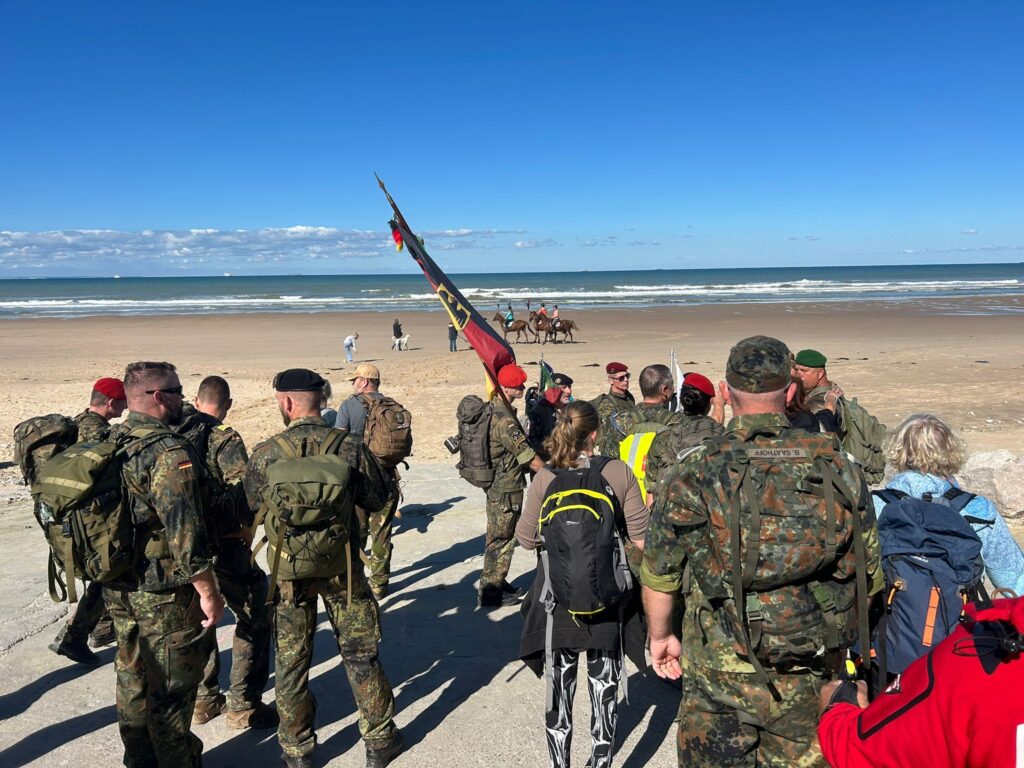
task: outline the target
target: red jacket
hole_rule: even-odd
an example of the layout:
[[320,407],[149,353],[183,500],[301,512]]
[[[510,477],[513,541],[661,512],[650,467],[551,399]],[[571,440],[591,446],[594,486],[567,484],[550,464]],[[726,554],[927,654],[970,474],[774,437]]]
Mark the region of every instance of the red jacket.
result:
[[825,713],[818,725],[818,735],[824,756],[833,768],[1005,768],[1024,767],[1024,662],[1019,653],[1007,655],[997,651],[998,637],[991,622],[1002,621],[1024,634],[1024,599],[996,600],[989,610],[979,610],[974,604],[966,607],[967,618],[942,644],[907,668],[888,690],[879,695],[866,710],[849,703],[838,703]]

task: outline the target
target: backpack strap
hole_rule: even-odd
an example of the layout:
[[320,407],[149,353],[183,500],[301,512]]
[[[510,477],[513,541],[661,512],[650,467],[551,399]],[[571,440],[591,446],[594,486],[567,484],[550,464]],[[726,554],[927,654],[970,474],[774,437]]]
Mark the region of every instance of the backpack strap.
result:
[[908,494],[896,489],[890,488],[885,488],[876,491],[872,491],[872,495],[882,500],[886,504],[893,503],[903,499],[908,498]]
[[[51,549],[48,555],[47,570],[49,594],[53,602],[62,602],[68,598],[68,591],[64,582],[60,577],[60,570],[57,565],[56,560]],[[73,578],[72,580],[72,594],[74,591]]]
[[[947,501],[950,508],[959,513],[978,496],[977,495],[952,486],[940,497]],[[991,522],[975,518],[972,519],[985,524]]]

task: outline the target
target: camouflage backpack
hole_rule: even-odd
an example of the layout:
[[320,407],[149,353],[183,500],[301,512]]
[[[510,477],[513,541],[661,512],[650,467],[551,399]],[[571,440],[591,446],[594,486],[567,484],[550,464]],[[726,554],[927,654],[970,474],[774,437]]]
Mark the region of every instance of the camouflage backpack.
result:
[[[40,469],[32,488],[38,518],[49,544],[48,579],[50,597],[56,602],[77,602],[76,580],[105,582],[117,579],[136,563],[136,530],[122,480],[122,470],[125,462],[149,444],[170,434],[168,430],[141,428],[129,432],[116,441],[76,444],[52,458]],[[61,579],[60,570],[65,574],[66,582]]]
[[615,397],[606,393],[591,401],[598,413],[600,420],[598,435],[597,450],[601,455],[615,458],[619,456],[619,444],[625,436],[632,433],[634,425],[644,420],[637,407],[632,401]]
[[494,479],[494,470],[491,465],[490,444],[490,428],[494,405],[475,395],[468,395],[460,401],[457,411],[458,425],[459,429],[458,440],[459,461],[456,466],[461,477],[474,486],[485,489],[490,487]]
[[286,580],[334,577],[347,570],[349,600],[351,600],[351,562],[350,541],[354,516],[354,502],[350,487],[351,467],[338,453],[346,433],[333,429],[325,438],[316,454],[300,456],[300,449],[283,435],[273,438],[287,456],[268,466],[262,505],[254,524],[264,523],[265,538],[253,553],[253,558],[263,545],[267,543],[271,577],[268,592],[268,602],[272,601],[279,576]]
[[793,431],[761,434],[755,431],[743,442],[727,434],[707,441],[693,453],[702,455],[705,477],[713,479],[728,505],[712,505],[706,536],[711,558],[692,572],[713,607],[719,606],[737,653],[747,659],[765,679],[764,666],[783,668],[795,664],[811,664],[852,646],[859,631],[863,643],[868,638],[866,557],[862,532],[863,497],[860,488],[850,489],[835,468],[844,461],[830,436]]
[[842,444],[844,449],[861,468],[870,484],[880,483],[883,478],[886,461],[884,453],[884,445],[887,435],[887,428],[858,403],[857,399],[840,398],[839,420],[843,435]]
[[25,485],[32,485],[40,467],[48,460],[76,442],[78,438],[78,429],[73,419],[60,414],[32,417],[16,425],[14,429],[13,458],[20,468]]
[[363,436],[363,442],[384,468],[394,468],[412,454],[413,439],[411,429],[412,415],[406,408],[390,397],[374,398],[364,394],[359,397],[367,412]]

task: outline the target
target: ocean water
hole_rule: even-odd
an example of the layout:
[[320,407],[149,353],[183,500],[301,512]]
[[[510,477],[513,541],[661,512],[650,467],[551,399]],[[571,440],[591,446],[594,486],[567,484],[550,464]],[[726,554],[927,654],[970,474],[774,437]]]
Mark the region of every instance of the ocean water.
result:
[[[725,269],[476,274],[453,274],[449,276],[480,312],[489,313],[511,301],[517,312],[524,311],[528,298],[535,309],[542,302],[559,304],[562,310],[723,303],[808,302],[877,300],[926,303],[933,311],[988,313],[1024,312],[1024,264]],[[0,280],[0,318],[61,317],[108,315],[281,312],[442,310],[422,273],[393,275],[255,276]],[[993,298],[992,303],[978,302],[967,309],[944,300],[957,297]]]

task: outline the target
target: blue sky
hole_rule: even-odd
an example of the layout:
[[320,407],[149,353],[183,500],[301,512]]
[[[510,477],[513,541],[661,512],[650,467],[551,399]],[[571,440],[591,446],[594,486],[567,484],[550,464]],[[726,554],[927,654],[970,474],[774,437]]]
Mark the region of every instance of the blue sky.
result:
[[389,272],[415,269],[387,240],[388,208],[372,177],[378,171],[438,261],[454,271],[1024,261],[1024,46],[1020,45],[1024,8],[1020,3],[867,2],[565,3],[233,3],[115,4],[46,2],[0,5],[0,277],[62,274],[191,274],[268,272]]

